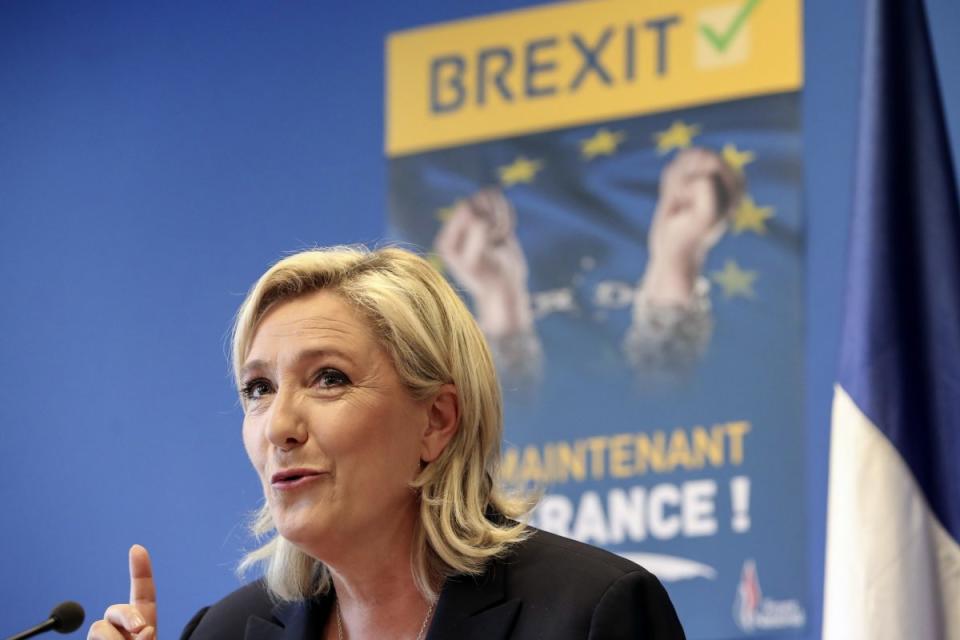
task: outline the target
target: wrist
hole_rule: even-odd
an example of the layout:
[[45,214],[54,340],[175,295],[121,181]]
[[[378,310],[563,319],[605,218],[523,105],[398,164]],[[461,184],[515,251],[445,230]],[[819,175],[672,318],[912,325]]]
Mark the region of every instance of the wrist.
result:
[[524,287],[516,287],[484,292],[483,296],[475,297],[476,312],[478,324],[485,335],[489,337],[500,337],[533,331],[534,320],[531,297]]
[[648,303],[660,306],[688,306],[693,298],[695,285],[700,275],[701,266],[700,261],[691,259],[666,259],[652,255],[647,268],[641,280],[638,295],[642,296]]

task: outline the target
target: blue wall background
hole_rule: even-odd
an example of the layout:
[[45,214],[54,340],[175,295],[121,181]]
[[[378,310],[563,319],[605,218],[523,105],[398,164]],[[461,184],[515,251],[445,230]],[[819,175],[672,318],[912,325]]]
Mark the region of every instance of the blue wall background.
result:
[[[133,541],[146,545],[153,554],[160,598],[160,634],[172,638],[193,612],[237,586],[232,569],[248,541],[241,522],[261,497],[239,441],[240,415],[225,359],[225,341],[231,316],[248,286],[266,265],[286,251],[314,244],[376,242],[383,236],[386,177],[382,148],[383,36],[393,30],[529,5],[519,0],[389,2],[378,0],[347,6],[317,3],[192,3],[64,2],[20,0],[0,5],[0,387],[0,502],[5,508],[0,540],[0,636],[35,623],[61,598],[79,599],[93,619],[109,604],[127,598],[126,550]],[[860,60],[861,3],[807,0],[804,123],[809,244],[807,389],[807,472],[811,618],[807,638],[819,638],[829,412],[840,322],[847,221],[850,208]],[[928,0],[955,157],[960,149],[960,5],[953,0]]]

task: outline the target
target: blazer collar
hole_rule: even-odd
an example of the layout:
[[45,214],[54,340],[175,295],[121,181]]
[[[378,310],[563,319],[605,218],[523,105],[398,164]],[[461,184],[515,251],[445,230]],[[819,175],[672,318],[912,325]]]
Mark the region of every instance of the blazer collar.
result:
[[[448,579],[442,589],[426,640],[504,640],[508,638],[521,605],[519,600],[506,598],[505,585],[507,566],[503,561],[493,561],[482,576],[455,576]],[[248,619],[244,640],[304,640],[322,637],[322,632],[333,603],[332,593],[304,603],[282,603],[274,606],[270,620],[253,616]]]
[[507,566],[502,560],[492,562],[485,573],[479,577],[457,576],[448,579],[441,592],[427,640],[500,640],[508,637],[520,608],[520,600],[506,598],[505,587]]
[[306,602],[290,603],[280,603],[274,606],[270,620],[255,616],[248,618],[244,640],[305,640],[323,637],[322,633],[333,602],[332,592]]

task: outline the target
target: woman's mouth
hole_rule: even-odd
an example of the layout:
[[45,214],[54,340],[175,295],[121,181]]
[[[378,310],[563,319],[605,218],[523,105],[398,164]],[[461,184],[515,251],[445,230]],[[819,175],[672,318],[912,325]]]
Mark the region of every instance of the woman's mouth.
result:
[[323,472],[311,469],[301,468],[292,468],[279,471],[271,476],[271,486],[276,490],[284,491],[296,489],[306,485],[327,474]]

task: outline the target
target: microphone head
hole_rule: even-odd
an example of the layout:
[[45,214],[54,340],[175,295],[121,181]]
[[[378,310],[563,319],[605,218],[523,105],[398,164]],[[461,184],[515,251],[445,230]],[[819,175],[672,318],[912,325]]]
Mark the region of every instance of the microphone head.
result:
[[65,601],[54,607],[49,616],[55,623],[52,628],[59,633],[69,633],[75,631],[82,625],[85,615],[84,611],[81,605],[73,601]]

